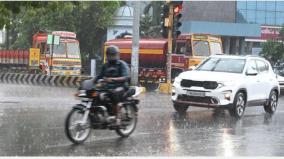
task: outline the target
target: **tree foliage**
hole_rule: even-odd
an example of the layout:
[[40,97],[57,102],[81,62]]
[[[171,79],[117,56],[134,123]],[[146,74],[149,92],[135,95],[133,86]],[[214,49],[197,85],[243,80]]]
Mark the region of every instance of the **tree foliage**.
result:
[[271,62],[272,66],[273,65],[277,64],[277,62],[283,62],[284,58],[284,27],[282,27],[279,32],[279,34],[278,39],[274,40],[271,40],[266,42],[262,44],[262,50],[260,54]]
[[283,42],[277,41],[268,41],[262,44],[262,50],[260,54],[271,62],[272,65],[276,64],[278,61],[282,61],[284,57],[283,52],[284,54],[284,46]]
[[145,15],[141,18],[140,23],[141,27],[140,28],[142,37],[154,38],[161,37],[161,32],[160,34],[161,27],[161,23],[162,19],[160,14],[161,14],[162,9],[163,1],[151,1],[145,8],[143,12],[143,15]]

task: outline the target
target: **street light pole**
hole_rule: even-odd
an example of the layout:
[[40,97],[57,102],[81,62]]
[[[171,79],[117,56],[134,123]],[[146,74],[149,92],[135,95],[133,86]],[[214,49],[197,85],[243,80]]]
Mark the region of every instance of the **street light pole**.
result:
[[139,68],[138,70],[139,62],[139,41],[140,37],[139,34],[140,16],[140,1],[135,1],[134,4],[134,12],[133,29],[132,45],[131,68],[131,85],[135,85],[134,86],[138,85],[138,74]]

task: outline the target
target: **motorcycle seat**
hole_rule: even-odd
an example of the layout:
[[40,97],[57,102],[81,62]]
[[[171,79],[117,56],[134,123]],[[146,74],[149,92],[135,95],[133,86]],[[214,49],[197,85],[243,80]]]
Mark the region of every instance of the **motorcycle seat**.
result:
[[94,79],[88,79],[90,80],[86,80],[82,81],[79,89],[87,90],[91,90],[93,88],[94,84]]
[[136,94],[135,89],[131,88],[127,90],[124,94],[124,98],[130,97],[131,96],[135,94],[135,92]]

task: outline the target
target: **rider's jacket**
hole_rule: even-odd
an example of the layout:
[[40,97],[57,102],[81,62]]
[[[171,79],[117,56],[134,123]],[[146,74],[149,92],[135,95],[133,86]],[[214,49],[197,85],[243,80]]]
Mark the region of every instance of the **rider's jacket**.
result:
[[[125,77],[129,78],[129,68],[126,62],[125,62],[121,60],[117,60],[114,62],[109,62],[104,64],[100,73],[97,77],[96,80],[97,81],[106,77],[107,78],[121,77]],[[108,83],[108,86],[106,86],[110,89],[114,89],[118,87],[123,87],[127,89],[129,85],[129,80],[128,80],[124,82],[116,82]]]

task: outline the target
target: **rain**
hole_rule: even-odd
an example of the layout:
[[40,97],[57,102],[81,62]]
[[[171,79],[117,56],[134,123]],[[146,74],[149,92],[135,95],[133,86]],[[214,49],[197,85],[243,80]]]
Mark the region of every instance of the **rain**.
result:
[[284,120],[283,96],[279,97],[279,106],[277,112],[272,116],[265,113],[262,107],[248,107],[243,118],[239,120],[231,117],[227,111],[218,111],[205,108],[190,107],[186,114],[181,115],[175,112],[170,101],[170,95],[156,92],[150,92],[140,95],[140,101],[137,127],[133,134],[127,138],[121,138],[114,131],[106,130],[93,130],[91,135],[84,144],[78,145],[72,144],[66,137],[64,131],[64,121],[68,112],[71,110],[72,106],[79,102],[73,95],[76,89],[72,88],[4,84],[0,84],[0,149],[1,155],[10,156],[227,156],[277,156],[284,155],[282,150],[283,146],[284,129],[282,123]]

